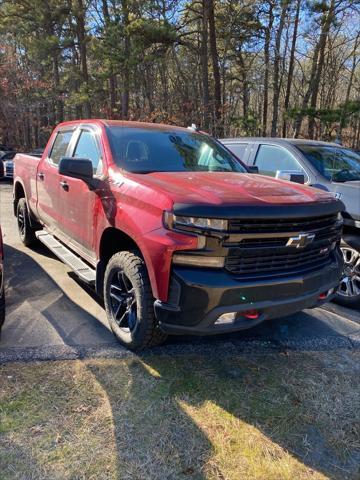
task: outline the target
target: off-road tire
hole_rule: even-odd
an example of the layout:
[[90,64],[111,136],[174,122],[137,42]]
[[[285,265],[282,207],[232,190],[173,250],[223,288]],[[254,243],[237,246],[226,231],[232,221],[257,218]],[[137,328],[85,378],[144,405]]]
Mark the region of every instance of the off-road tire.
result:
[[35,229],[31,226],[29,216],[28,210],[25,198],[21,198],[18,203],[17,208],[17,218],[19,235],[22,242],[25,246],[29,247],[38,241],[35,235]]
[[[334,300],[337,303],[343,306],[350,308],[360,308],[360,294],[349,297],[337,293]],[[340,247],[343,248],[350,248],[356,250],[360,253],[360,237],[356,235],[344,235],[344,238],[342,239]],[[338,291],[339,292],[341,284]]]
[[[112,256],[107,265],[104,278],[104,299],[105,307],[109,323],[112,330],[119,342],[131,350],[139,350],[160,344],[166,339],[167,335],[161,331],[156,320],[154,312],[154,299],[145,263],[138,252],[122,251]],[[136,300],[137,324],[133,331],[125,331],[125,329],[119,327],[114,318],[114,314],[110,294],[110,286],[115,274],[120,271],[124,272],[133,287]]]

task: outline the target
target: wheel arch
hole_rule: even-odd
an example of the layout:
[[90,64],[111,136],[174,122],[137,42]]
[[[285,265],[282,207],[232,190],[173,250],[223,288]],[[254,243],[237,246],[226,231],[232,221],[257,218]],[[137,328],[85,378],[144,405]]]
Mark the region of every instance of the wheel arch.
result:
[[102,296],[103,284],[106,266],[111,257],[115,254],[122,251],[138,251],[144,260],[150,279],[151,284],[153,289],[149,267],[146,257],[143,250],[135,239],[120,229],[113,227],[108,227],[103,232],[98,247],[98,261],[96,269],[96,291],[99,296]]
[[18,203],[21,198],[25,198],[26,199],[25,189],[22,183],[18,180],[17,180],[14,185],[13,192],[13,204],[14,214],[16,217],[17,211],[17,207]]

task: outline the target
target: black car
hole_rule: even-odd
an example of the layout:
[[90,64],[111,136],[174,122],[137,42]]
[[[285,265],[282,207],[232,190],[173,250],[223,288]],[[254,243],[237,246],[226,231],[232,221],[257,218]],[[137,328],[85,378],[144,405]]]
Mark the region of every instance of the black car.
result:
[[249,166],[257,168],[260,174],[271,176],[285,180],[295,181],[331,192],[345,204],[346,210],[343,214],[344,220],[344,231],[342,245],[342,250],[345,262],[344,276],[340,285],[336,300],[345,306],[360,307],[360,155],[354,151],[334,143],[296,139],[258,138],[233,138],[220,140],[224,145]]
[[0,144],[0,151],[11,151],[15,150],[13,148],[9,146],[4,144]]
[[1,228],[0,229],[0,332],[5,319],[5,298],[4,287],[3,268],[3,246]]

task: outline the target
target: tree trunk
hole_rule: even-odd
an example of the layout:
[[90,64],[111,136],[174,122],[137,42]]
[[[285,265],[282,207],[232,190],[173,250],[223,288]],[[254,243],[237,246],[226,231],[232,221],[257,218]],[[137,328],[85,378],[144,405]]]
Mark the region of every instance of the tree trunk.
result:
[[[320,82],[325,59],[325,49],[330,28],[335,16],[335,0],[331,0],[331,2],[328,13],[324,21],[319,42],[320,43],[319,54],[319,59],[316,71],[313,88],[311,94],[310,105],[312,109],[316,109]],[[308,134],[310,139],[314,139],[315,124],[315,120],[313,116],[309,119]]]
[[[114,118],[114,112],[116,108],[116,76],[114,73],[112,64],[109,68],[109,76],[108,80],[109,90],[109,98],[110,114],[110,118]],[[110,25],[111,20],[108,5],[108,0],[102,0],[102,8],[105,26],[107,29]]]
[[203,128],[208,131],[209,125],[209,103],[210,99],[209,88],[208,56],[208,8],[206,8],[206,0],[203,0],[202,5],[202,14],[201,37],[201,56],[202,75],[203,105]]
[[[125,60],[123,65],[122,86],[122,97],[121,105],[122,119],[127,120],[129,115],[129,102],[130,80],[130,39],[127,31],[124,36],[124,56]],[[123,24],[125,32],[129,25],[129,15],[128,0],[122,0],[123,20]]]
[[[291,89],[293,78],[294,67],[295,55],[297,36],[299,21],[300,12],[301,0],[297,0],[296,12],[294,22],[294,29],[290,54],[289,67],[284,105],[284,113],[286,113],[289,107],[290,99]],[[287,126],[285,117],[283,121],[283,125],[282,136],[285,138],[287,134]]]
[[89,78],[87,62],[87,43],[85,27],[85,10],[83,0],[76,0],[76,7],[75,11],[76,25],[77,36],[79,48],[80,60],[81,74],[82,80],[85,90],[86,99],[83,103],[83,113],[86,118],[91,118],[91,105],[89,99]]
[[[302,110],[305,110],[308,106],[310,98],[311,100],[311,106],[316,103],[319,85],[318,85],[321,74],[324,59],[323,59],[327,38],[334,15],[334,10],[335,0],[331,0],[331,4],[326,14],[324,11],[322,18],[322,25],[318,42],[315,47],[312,64],[308,89],[304,97],[302,104]],[[303,117],[303,113],[300,113],[295,122],[295,128],[294,135],[296,139],[299,136],[302,124]],[[314,120],[311,127],[309,122],[308,132],[314,131]]]
[[271,35],[272,31],[273,23],[274,19],[273,10],[274,5],[271,0],[268,5],[269,5],[269,21],[265,31],[265,37],[264,54],[265,64],[264,87],[263,114],[262,125],[262,136],[266,136],[267,132],[268,103],[269,74],[270,50]]
[[217,136],[221,137],[223,132],[222,119],[222,109],[221,86],[219,63],[218,53],[217,49],[216,30],[215,23],[214,4],[214,0],[206,0],[207,5],[208,9],[209,31],[210,50],[211,54],[213,70],[214,82],[214,95],[215,117],[216,121],[215,130]]
[[280,59],[281,61],[280,53],[282,32],[284,27],[286,17],[288,8],[288,0],[283,0],[282,5],[282,9],[280,18],[279,25],[276,36],[275,47],[274,69],[273,88],[273,115],[271,129],[271,136],[276,138],[277,131],[278,113],[280,90],[280,83],[279,79],[280,67]]

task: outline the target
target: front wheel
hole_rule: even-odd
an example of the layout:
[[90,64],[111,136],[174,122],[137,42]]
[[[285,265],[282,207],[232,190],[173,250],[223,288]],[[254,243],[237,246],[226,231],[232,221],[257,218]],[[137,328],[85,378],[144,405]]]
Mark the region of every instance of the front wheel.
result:
[[341,241],[341,249],[344,259],[344,269],[343,276],[340,283],[335,300],[337,303],[350,308],[360,307],[360,258],[359,237],[350,235]]
[[123,251],[112,256],[106,268],[104,280],[104,300],[107,315],[111,329],[119,341],[128,348],[132,350],[139,350],[143,348],[160,344],[165,340],[166,336],[159,328],[155,318],[153,305],[154,301],[146,268],[143,259],[135,253],[127,251]]

